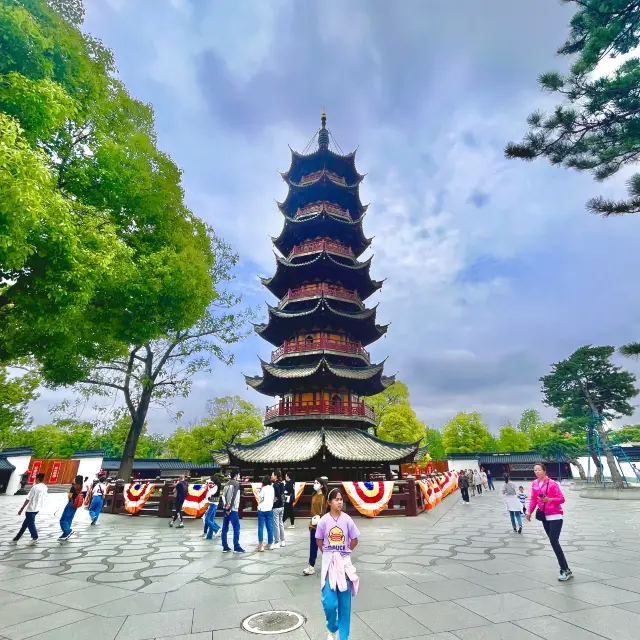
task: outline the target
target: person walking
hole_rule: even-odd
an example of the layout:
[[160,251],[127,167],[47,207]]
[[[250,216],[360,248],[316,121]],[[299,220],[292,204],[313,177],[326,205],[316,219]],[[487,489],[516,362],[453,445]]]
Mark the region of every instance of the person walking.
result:
[[484,469],[485,468],[481,468],[480,473],[482,486],[485,491],[489,490],[488,489],[488,481],[487,474]]
[[522,533],[521,506],[516,486],[511,480],[507,472],[503,475],[504,481],[504,485],[501,490],[504,500],[506,509],[509,513],[513,529],[515,531],[520,534]]
[[186,482],[185,475],[180,475],[179,479],[174,488],[175,493],[174,514],[172,519],[169,523],[169,527],[173,527],[174,523],[179,520],[178,528],[183,528],[184,526],[182,509],[188,490],[188,483]]
[[473,477],[473,473],[471,469],[469,469],[466,474],[469,485],[469,487],[471,495],[475,497],[475,486]]
[[234,553],[244,553],[245,551],[240,545],[240,521],[238,512],[240,503],[240,486],[238,480],[238,470],[233,470],[230,474],[230,478],[223,490],[223,494],[222,501],[224,505],[224,511],[221,538],[223,554],[231,551],[227,541],[228,530],[230,523],[233,527],[233,549]]
[[295,493],[295,484],[293,476],[289,473],[286,473],[285,477],[284,502],[284,511],[283,518],[284,522],[290,520],[289,530],[295,528],[294,520],[295,521],[294,509]]
[[284,493],[285,485],[282,479],[282,472],[279,470],[273,472],[271,479],[274,492],[273,515],[273,535],[275,547],[285,547],[285,530],[283,517],[284,509]]
[[469,505],[469,482],[466,473],[464,471],[459,474],[458,479],[458,485],[464,504]]
[[572,578],[573,574],[569,567],[560,544],[559,539],[563,524],[563,510],[561,505],[565,502],[565,498],[557,482],[548,477],[545,464],[538,463],[533,466],[536,477],[532,484],[529,508],[526,518],[529,522],[535,510],[537,520],[542,522],[545,531],[558,561],[560,569],[558,581],[566,581]]
[[318,547],[315,536],[318,523],[327,510],[327,485],[322,479],[316,478],[313,485],[314,493],[311,504],[311,518],[309,524],[310,543],[309,556],[309,565],[303,570],[303,574],[307,576],[315,574],[315,564],[317,559]]
[[528,496],[525,492],[523,486],[519,487],[518,497],[521,503],[521,507],[524,515],[526,515],[527,511],[526,504],[526,500]]
[[271,550],[273,543],[273,509],[275,494],[274,488],[271,483],[271,476],[265,475],[262,480],[262,485],[258,495],[258,545],[255,551],[262,552],[265,550],[263,543],[264,526],[266,526],[267,532],[267,543],[266,550]]
[[18,512],[19,517],[25,510],[25,518],[18,532],[12,540],[12,544],[16,545],[26,530],[28,529],[31,536],[31,545],[38,545],[38,534],[35,523],[36,516],[42,508],[48,492],[48,488],[44,482],[45,473],[38,473],[35,478],[35,481],[26,499]]
[[208,488],[207,492],[208,508],[204,520],[204,530],[202,536],[203,539],[211,540],[219,535],[220,527],[215,521],[217,506],[220,500],[220,493],[221,483],[217,476],[213,475],[207,483]]
[[89,513],[91,520],[91,525],[96,525],[104,504],[104,497],[106,494],[106,476],[99,476],[97,482],[94,487],[90,490],[91,496],[89,507]]
[[74,533],[71,527],[76,511],[83,505],[84,499],[82,495],[83,478],[81,475],[77,475],[67,494],[68,501],[62,513],[59,523],[63,534],[57,539],[60,541],[67,541]]
[[474,469],[472,473],[473,473],[473,482],[477,491],[478,495],[482,495],[482,478],[479,469]]
[[495,490],[495,487],[493,483],[493,478],[492,473],[490,469],[486,469],[486,476],[489,490]]
[[322,603],[325,614],[328,633],[327,640],[348,640],[350,631],[351,603],[352,595],[356,595],[359,587],[359,579],[350,558],[352,552],[357,545],[360,533],[352,518],[343,511],[343,496],[340,488],[333,488],[326,497],[331,511],[321,517],[316,530],[316,541],[318,549],[322,551],[322,562],[321,581]]
[[82,485],[82,489],[81,493],[83,498],[86,498],[92,486],[92,482],[90,480],[88,476],[85,476]]

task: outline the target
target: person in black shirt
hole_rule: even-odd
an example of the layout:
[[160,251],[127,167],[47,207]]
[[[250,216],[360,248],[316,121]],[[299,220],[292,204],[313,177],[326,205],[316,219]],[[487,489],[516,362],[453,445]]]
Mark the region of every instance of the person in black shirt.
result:
[[81,494],[83,481],[83,477],[79,475],[75,477],[74,482],[67,494],[68,502],[63,511],[60,520],[60,526],[63,534],[57,539],[63,541],[67,540],[73,535],[73,531],[71,527],[76,511],[83,503]]
[[295,487],[295,483],[291,474],[287,473],[285,476],[284,492],[283,496],[284,502],[284,522],[286,522],[289,518],[291,523],[288,527],[291,529],[295,528],[294,522],[295,518],[294,513]]
[[185,475],[181,475],[175,486],[175,495],[176,495],[174,507],[174,515],[172,521],[170,521],[169,526],[172,527],[174,522],[179,519],[178,528],[184,528],[182,508],[188,491],[188,484],[185,479]]
[[282,472],[278,470],[273,472],[271,479],[274,492],[274,503],[272,513],[274,540],[275,546],[285,547],[285,532],[283,519],[284,505],[284,490],[285,486],[282,477]]

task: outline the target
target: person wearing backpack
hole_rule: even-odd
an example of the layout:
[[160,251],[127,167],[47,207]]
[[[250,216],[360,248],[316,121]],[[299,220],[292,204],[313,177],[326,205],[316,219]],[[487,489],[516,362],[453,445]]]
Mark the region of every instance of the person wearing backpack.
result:
[[67,492],[68,502],[63,511],[60,520],[60,526],[63,534],[57,539],[62,542],[68,540],[74,533],[71,526],[77,510],[83,505],[84,499],[82,495],[83,477],[77,474],[69,491]]
[[92,489],[91,492],[91,499],[89,507],[89,513],[91,520],[91,525],[96,525],[103,508],[104,498],[106,494],[106,476],[99,476],[98,481]]
[[233,549],[234,553],[245,553],[245,551],[240,545],[240,521],[238,512],[240,501],[240,486],[238,480],[239,471],[233,470],[230,475],[230,478],[223,490],[223,497],[224,510],[221,539],[224,554],[231,551],[227,539],[228,530],[230,523],[233,527]]

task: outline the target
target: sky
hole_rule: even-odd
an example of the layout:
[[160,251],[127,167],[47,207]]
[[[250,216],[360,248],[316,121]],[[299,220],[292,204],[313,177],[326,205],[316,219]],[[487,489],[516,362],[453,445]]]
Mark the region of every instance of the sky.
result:
[[[555,0],[520,1],[318,0],[86,0],[85,29],[114,50],[120,75],[133,95],[155,107],[159,145],[182,167],[187,204],[240,253],[236,285],[243,291],[245,305],[259,308],[261,321],[266,317],[266,302],[276,302],[257,280],[276,270],[270,236],[277,236],[283,223],[274,200],[284,200],[287,189],[278,172],[289,169],[291,147],[302,152],[317,130],[323,106],[334,138],[345,152],[358,148],[357,169],[367,175],[361,187],[362,201],[370,203],[364,233],[374,239],[372,276],[386,283],[367,303],[380,303],[378,321],[391,323],[387,336],[371,347],[376,362],[388,356],[386,370],[408,384],[414,409],[425,423],[439,428],[459,411],[480,411],[494,432],[532,406],[551,419],[555,411],[542,406],[539,377],[583,344],[616,345],[639,339],[637,218],[601,219],[586,212],[584,204],[592,196],[624,197],[624,174],[602,183],[539,160],[532,163],[503,159],[504,144],[523,137],[529,112],[554,106],[554,99],[540,91],[535,80],[542,71],[566,69],[568,62],[554,53],[566,37],[572,8]],[[262,407],[274,401],[246,388],[243,375],[259,373],[258,355],[267,360],[272,347],[254,336],[234,348],[236,361],[230,368],[215,363],[212,373],[196,378],[190,398],[175,402],[187,422],[204,416],[206,399],[236,393]],[[32,409],[37,422],[48,420],[47,409],[62,393],[45,390]],[[150,412],[149,430],[167,432],[175,427],[162,409]],[[620,361],[638,374],[635,362]]]

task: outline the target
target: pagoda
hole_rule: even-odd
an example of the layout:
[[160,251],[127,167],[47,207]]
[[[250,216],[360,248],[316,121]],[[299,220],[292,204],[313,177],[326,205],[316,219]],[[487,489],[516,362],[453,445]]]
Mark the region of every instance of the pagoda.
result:
[[375,424],[375,417],[365,398],[381,392],[394,382],[394,377],[383,375],[384,362],[372,363],[367,347],[386,333],[387,325],[376,324],[377,306],[367,307],[364,302],[382,287],[382,281],[372,280],[370,273],[371,258],[360,259],[372,242],[362,233],[367,207],[360,202],[359,186],[364,177],[355,168],[355,152],[344,155],[336,150],[323,111],[319,130],[310,144],[318,144],[311,153],[302,154],[292,151],[290,170],[281,174],[288,187],[287,198],[277,205],[284,218],[282,232],[272,241],[276,251],[276,272],[271,278],[261,278],[263,286],[279,300],[275,306],[268,305],[268,323],[254,326],[258,335],[275,347],[269,361],[261,360],[261,376],[245,376],[248,386],[265,395],[279,398],[275,405],[267,407],[264,424],[274,430],[273,434],[251,445],[227,445],[231,465],[240,467],[242,473],[256,477],[277,467],[293,473],[298,480],[309,480],[322,475],[332,480],[369,480],[372,474],[389,476],[390,465],[412,460],[419,444],[388,443],[368,433]]

